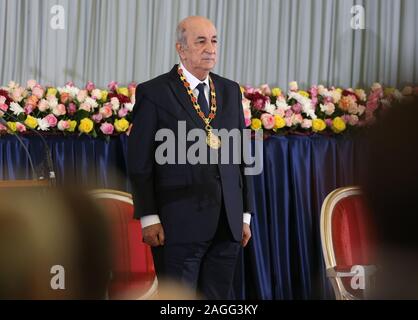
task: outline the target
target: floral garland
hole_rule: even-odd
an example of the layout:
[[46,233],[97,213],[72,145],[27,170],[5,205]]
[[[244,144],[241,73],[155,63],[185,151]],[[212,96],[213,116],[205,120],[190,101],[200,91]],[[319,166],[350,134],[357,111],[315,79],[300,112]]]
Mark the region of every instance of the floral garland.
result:
[[110,82],[107,90],[97,89],[91,81],[82,89],[75,87],[73,83],[69,82],[63,87],[43,87],[34,80],[30,80],[25,88],[14,82],[10,82],[8,86],[0,88],[0,114],[7,122],[8,126],[0,125],[0,133],[29,133],[28,127],[45,133],[58,134],[83,134],[95,137],[108,137],[114,135],[130,133],[132,112],[134,106],[136,83],[132,83],[125,87],[119,87],[117,82]]
[[263,85],[259,88],[247,87],[240,87],[243,94],[243,104],[246,126],[256,130],[263,129],[266,135],[277,134],[303,134],[307,135],[317,133],[331,135],[340,134],[351,131],[356,128],[362,128],[367,127],[374,123],[381,113],[391,106],[394,102],[414,96],[418,96],[418,87],[407,86],[401,91],[394,88],[384,88],[378,83],[373,84],[368,94],[362,89],[356,89],[327,88],[322,85],[313,86],[307,91],[299,90],[297,82],[290,82],[288,94],[284,94],[280,88],[270,89],[268,85]]
[[[356,128],[366,127],[375,122],[381,112],[390,107],[393,102],[418,95],[418,87],[408,86],[401,91],[394,88],[384,88],[378,83],[373,84],[367,95],[364,89],[343,89],[332,87],[328,88],[321,85],[313,86],[307,91],[299,90],[297,82],[291,82],[285,95],[280,88],[270,89],[267,84],[255,89],[249,86],[241,87],[243,95],[243,107],[246,126],[254,130],[263,129],[266,134],[310,134],[314,133],[331,134],[342,134]],[[0,124],[0,134],[15,133],[25,134],[29,132],[28,127],[46,134],[82,134],[97,137],[108,137],[121,134],[129,134],[132,120],[132,112],[135,102],[136,83],[131,83],[126,87],[119,87],[118,83],[113,81],[108,86],[108,90],[97,89],[91,81],[82,89],[74,86],[70,81],[63,87],[43,87],[34,80],[29,80],[25,88],[12,81],[6,86],[0,88],[0,114],[7,122],[7,126]]]

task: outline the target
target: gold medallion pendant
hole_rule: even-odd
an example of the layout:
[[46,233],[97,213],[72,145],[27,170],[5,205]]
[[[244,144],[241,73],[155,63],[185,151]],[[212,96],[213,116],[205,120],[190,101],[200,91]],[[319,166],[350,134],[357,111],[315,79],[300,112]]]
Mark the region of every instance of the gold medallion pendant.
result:
[[221,146],[221,141],[219,137],[214,134],[210,131],[208,131],[206,141],[209,147],[213,149],[219,149]]

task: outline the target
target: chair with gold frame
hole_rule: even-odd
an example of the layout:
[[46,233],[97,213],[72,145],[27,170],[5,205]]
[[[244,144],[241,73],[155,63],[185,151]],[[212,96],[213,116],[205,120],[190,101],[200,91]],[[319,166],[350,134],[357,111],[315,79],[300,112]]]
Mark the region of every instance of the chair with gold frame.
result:
[[157,294],[158,282],[154,266],[150,247],[146,244],[142,242],[142,235],[140,221],[133,219],[133,202],[132,197],[129,193],[107,189],[100,189],[89,192],[93,197],[104,209],[108,214],[111,225],[113,246],[112,250],[113,254],[113,260],[112,275],[108,291],[108,299],[137,299],[141,300],[153,298]]
[[365,203],[360,188],[353,186],[340,188],[333,191],[326,197],[322,206],[320,226],[322,249],[328,277],[329,277],[333,287],[336,299],[341,300],[346,300],[367,299],[369,292],[373,285],[373,275],[376,269],[373,264],[374,260],[374,239],[373,230]]

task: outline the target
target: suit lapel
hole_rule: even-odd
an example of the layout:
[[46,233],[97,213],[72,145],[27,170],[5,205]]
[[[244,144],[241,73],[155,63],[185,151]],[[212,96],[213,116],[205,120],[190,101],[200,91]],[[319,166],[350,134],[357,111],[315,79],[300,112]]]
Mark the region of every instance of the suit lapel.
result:
[[221,120],[223,104],[223,90],[222,86],[219,81],[216,80],[216,75],[210,74],[215,87],[217,109],[215,118],[211,121],[211,124],[213,128],[215,128],[219,129],[221,126]]
[[170,72],[170,80],[169,84],[171,89],[176,97],[180,103],[181,107],[185,110],[195,125],[200,128],[204,128],[205,126],[203,120],[199,117],[197,113],[193,107],[192,103],[186,89],[180,79],[177,72],[177,66],[176,64]]

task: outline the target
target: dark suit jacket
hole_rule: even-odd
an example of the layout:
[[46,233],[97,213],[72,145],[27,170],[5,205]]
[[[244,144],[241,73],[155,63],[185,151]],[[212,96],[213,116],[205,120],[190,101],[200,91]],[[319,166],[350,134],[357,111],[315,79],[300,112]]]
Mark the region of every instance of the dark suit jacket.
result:
[[[204,128],[204,123],[197,114],[177,73],[177,64],[171,71],[137,86],[133,125],[128,141],[128,170],[132,185],[135,210],[134,217],[138,219],[146,214],[159,214],[164,230],[166,243],[183,243],[209,240],[214,236],[222,206],[222,198],[231,231],[235,240],[240,241],[242,236],[243,212],[252,212],[251,199],[251,180],[243,174],[244,163],[238,164],[217,164],[169,164],[159,165],[155,160],[155,150],[163,142],[155,141],[155,135],[158,130],[164,128],[170,129],[175,133],[177,142],[178,121],[186,121],[186,133],[195,128]],[[211,125],[217,129],[244,129],[244,122],[241,91],[238,84],[212,73],[211,77],[215,86],[217,105],[217,114]],[[186,142],[180,136],[181,142],[186,143],[188,147],[195,142]]]

